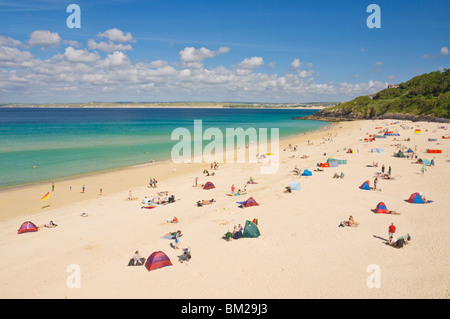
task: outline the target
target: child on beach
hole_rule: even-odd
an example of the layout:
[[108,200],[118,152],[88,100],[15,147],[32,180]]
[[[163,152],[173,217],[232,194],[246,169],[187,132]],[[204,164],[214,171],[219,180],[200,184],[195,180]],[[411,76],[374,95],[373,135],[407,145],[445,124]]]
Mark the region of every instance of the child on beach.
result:
[[180,238],[181,232],[179,229],[175,234],[175,247],[173,248],[178,249],[179,249],[180,242]]

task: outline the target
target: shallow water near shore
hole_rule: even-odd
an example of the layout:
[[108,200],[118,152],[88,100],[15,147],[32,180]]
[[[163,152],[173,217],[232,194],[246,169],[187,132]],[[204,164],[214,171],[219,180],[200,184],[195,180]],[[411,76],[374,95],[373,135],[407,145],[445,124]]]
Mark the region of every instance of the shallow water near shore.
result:
[[270,128],[279,128],[280,138],[294,135],[322,128],[328,124],[327,122],[294,120],[291,118],[311,115],[318,110],[262,109],[178,109],[155,108],[150,109],[116,108],[0,108],[0,167],[2,172],[0,178],[0,189],[63,178],[134,165],[139,165],[155,161],[170,160],[171,150],[178,140],[170,140],[173,130],[180,127],[186,128],[193,132],[194,120],[202,120],[203,131],[212,127],[217,127],[225,133],[225,128],[267,128],[270,134]]

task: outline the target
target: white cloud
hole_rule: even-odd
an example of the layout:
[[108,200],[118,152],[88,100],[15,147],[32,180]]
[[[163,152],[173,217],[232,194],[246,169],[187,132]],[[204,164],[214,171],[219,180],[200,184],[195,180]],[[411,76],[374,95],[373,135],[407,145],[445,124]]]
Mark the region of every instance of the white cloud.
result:
[[36,30],[31,33],[28,43],[31,46],[52,47],[56,47],[60,46],[61,38],[58,33],[54,33],[47,30]]
[[13,39],[13,38],[1,35],[0,36],[0,46],[15,47],[23,47],[24,45],[21,41]]
[[449,55],[449,51],[447,47],[442,47],[440,50],[440,54],[445,56]]
[[[43,60],[34,57],[31,53],[11,46],[18,43],[11,39],[0,38],[10,46],[0,44],[0,92],[5,101],[27,97],[34,102],[46,102],[53,97],[59,97],[60,101],[76,100],[80,97],[99,100],[148,99],[162,100],[171,97],[194,100],[198,99],[255,100],[280,101],[308,99],[337,99],[336,96],[346,96],[350,98],[373,93],[386,87],[385,83],[372,81],[354,84],[348,83],[321,83],[316,81],[320,75],[311,69],[292,69],[283,75],[269,72],[266,67],[263,73],[257,70],[265,63],[262,57],[253,57],[244,59],[230,67],[221,66],[205,69],[202,64],[203,60],[228,52],[229,48],[219,48],[218,50],[186,48],[179,52],[181,63],[172,65],[161,59],[149,63],[134,62],[121,50],[115,50],[102,59],[98,53],[93,50],[92,41],[89,49],[77,49],[71,46],[66,48],[64,52],[56,54],[49,59]],[[271,62],[270,67],[276,64]]]
[[244,59],[238,66],[238,69],[243,69],[248,70],[257,68],[264,64],[263,59],[262,57],[253,57],[249,59],[249,58]]
[[78,41],[74,40],[64,40],[63,42],[68,45],[74,48],[78,48],[82,46]]
[[218,51],[214,51],[207,49],[203,47],[199,49],[195,49],[194,47],[186,47],[181,51],[179,52],[181,61],[185,63],[198,62],[200,62],[208,58],[211,58],[215,56],[229,52],[229,48],[225,47],[221,47]]
[[77,50],[71,47],[67,47],[65,51],[65,55],[67,60],[70,62],[78,63],[83,62],[88,62],[88,63],[97,61],[101,58],[100,57],[97,53],[90,53],[86,50]]
[[290,68],[296,69],[300,68],[301,64],[300,60],[298,59],[294,59],[290,66],[292,67]]
[[102,41],[98,43],[96,42],[92,39],[91,38],[88,42],[88,48],[92,50],[100,50],[104,52],[109,53],[116,51],[129,51],[133,50],[133,49],[130,44],[125,44],[127,45],[121,44],[115,44],[111,42],[107,43]]
[[21,51],[16,48],[13,48],[4,46],[0,46],[0,67],[18,68],[29,67],[32,65],[33,57],[31,53],[27,51]]
[[104,68],[117,68],[121,67],[130,66],[131,64],[129,58],[124,53],[119,51],[116,51],[111,54],[108,54],[106,58],[105,59],[101,61],[100,66]]
[[126,42],[135,42],[130,32],[125,33],[117,28],[113,28],[113,29],[106,30],[106,31],[97,35],[99,37],[103,37],[108,39],[111,41],[123,43]]

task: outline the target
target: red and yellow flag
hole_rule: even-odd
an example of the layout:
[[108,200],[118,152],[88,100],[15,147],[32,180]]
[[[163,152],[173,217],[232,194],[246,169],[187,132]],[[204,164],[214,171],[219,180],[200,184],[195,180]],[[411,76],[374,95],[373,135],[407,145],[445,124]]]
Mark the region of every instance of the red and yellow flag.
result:
[[41,201],[43,201],[48,198],[50,197],[50,193],[48,192],[47,194],[42,197]]

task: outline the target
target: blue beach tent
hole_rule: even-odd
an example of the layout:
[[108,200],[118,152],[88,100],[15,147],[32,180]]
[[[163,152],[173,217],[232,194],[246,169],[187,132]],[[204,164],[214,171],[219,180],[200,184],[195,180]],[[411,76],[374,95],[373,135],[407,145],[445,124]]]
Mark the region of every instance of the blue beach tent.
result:
[[312,175],[311,171],[310,171],[306,169],[305,169],[302,175],[303,176],[312,176]]
[[369,181],[365,181],[359,188],[365,190],[371,190],[369,183]]

